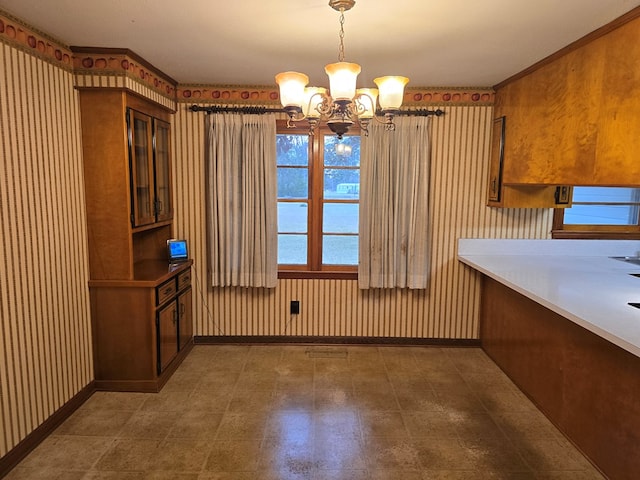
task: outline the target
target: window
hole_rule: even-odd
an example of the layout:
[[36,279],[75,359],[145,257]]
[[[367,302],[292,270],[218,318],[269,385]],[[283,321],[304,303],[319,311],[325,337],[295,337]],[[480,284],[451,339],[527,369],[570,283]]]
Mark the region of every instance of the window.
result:
[[360,182],[360,135],[345,135],[341,141],[329,130],[321,129],[311,137],[307,127],[287,128],[285,122],[279,123],[277,133],[278,205],[278,263],[280,272],[350,272],[353,279],[357,271],[358,257],[359,192]]
[[572,207],[565,209],[557,209],[554,216],[554,238],[640,238],[640,188],[614,187],[574,187]]

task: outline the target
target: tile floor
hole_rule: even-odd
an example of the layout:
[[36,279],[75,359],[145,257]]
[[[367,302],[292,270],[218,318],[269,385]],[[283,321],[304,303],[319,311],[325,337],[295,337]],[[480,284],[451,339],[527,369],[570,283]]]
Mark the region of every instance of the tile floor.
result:
[[7,479],[88,480],[106,479],[129,480],[336,480],[552,479],[583,480],[602,479],[587,460],[560,434],[479,348],[312,346],[201,346],[196,346],[160,394],[98,392],[8,475]]

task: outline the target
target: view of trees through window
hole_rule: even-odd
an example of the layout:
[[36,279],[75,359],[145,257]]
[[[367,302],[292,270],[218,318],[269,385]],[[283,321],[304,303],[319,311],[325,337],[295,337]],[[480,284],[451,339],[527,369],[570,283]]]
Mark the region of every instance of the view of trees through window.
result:
[[283,129],[277,136],[278,194],[278,264],[296,269],[309,270],[329,270],[336,266],[355,268],[358,262],[358,224],[360,173],[360,136],[346,136],[341,140],[329,132],[319,132],[312,136],[305,132],[288,133]]

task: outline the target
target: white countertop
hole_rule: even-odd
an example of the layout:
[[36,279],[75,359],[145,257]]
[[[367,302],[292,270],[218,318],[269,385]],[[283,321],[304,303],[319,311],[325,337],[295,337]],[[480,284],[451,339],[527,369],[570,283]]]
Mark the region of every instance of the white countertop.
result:
[[629,274],[640,273],[640,266],[609,258],[611,256],[636,256],[640,250],[640,241],[592,240],[520,240],[498,239],[460,239],[458,245],[458,259],[464,263],[583,327],[640,357],[640,309],[629,306],[628,302],[640,302],[640,279]]

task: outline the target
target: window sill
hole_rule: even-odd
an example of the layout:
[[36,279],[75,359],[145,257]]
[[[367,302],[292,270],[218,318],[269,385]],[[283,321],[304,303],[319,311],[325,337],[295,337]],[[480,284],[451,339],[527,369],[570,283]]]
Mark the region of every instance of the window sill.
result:
[[607,231],[587,230],[552,230],[552,239],[613,239],[636,240],[640,239],[640,232]]
[[358,276],[357,271],[313,271],[291,270],[282,270],[278,272],[278,279],[328,279],[351,280],[357,280]]

